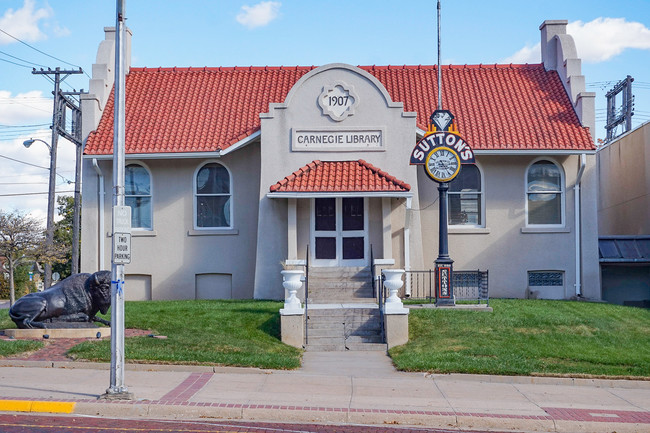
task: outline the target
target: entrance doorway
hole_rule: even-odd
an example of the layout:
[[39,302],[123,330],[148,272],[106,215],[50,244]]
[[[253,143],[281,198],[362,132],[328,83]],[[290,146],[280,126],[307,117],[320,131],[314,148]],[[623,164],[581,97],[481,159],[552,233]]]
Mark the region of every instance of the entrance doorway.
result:
[[367,207],[367,199],[360,197],[332,197],[330,198],[316,198],[312,200],[311,225],[311,254],[314,258],[313,262],[314,266],[342,266],[359,267],[367,265],[368,236],[367,229],[368,224]]

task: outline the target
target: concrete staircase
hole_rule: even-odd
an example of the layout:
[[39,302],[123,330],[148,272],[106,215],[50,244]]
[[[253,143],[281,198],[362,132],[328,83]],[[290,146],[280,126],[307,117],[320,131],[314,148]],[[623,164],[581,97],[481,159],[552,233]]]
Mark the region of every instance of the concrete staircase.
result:
[[369,267],[310,267],[309,272],[309,302],[317,304],[320,303],[371,303],[375,302],[371,280],[371,272]]
[[347,350],[358,351],[367,350],[386,351],[387,347],[384,342],[380,319],[380,313],[374,297],[369,268],[309,268],[309,296],[307,328],[308,343],[306,347],[306,351],[343,351]]

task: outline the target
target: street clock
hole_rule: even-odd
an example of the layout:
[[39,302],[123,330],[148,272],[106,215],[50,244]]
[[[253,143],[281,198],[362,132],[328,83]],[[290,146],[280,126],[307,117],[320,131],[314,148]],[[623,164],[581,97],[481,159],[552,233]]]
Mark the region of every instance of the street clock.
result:
[[458,154],[453,149],[446,147],[437,147],[430,152],[425,159],[425,168],[428,176],[435,181],[441,183],[448,182],[454,179],[459,172],[461,166],[461,162]]

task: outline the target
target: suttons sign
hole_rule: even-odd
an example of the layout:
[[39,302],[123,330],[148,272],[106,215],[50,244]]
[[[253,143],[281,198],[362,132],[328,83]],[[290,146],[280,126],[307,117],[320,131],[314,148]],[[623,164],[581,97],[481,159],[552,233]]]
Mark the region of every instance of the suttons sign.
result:
[[452,149],[458,156],[462,164],[471,164],[475,163],[474,153],[470,146],[463,138],[456,134],[444,131],[442,132],[436,132],[430,135],[426,136],[418,142],[412,152],[410,160],[410,165],[424,165],[427,155],[434,149],[440,147],[446,147]]

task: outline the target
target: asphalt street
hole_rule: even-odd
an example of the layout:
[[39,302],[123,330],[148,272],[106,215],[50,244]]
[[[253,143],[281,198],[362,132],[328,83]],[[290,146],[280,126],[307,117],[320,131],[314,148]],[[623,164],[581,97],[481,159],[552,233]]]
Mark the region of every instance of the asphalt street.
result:
[[454,430],[419,428],[408,428],[362,425],[318,424],[261,423],[247,422],[215,421],[142,420],[90,417],[55,416],[48,415],[0,415],[0,431],[7,433],[59,433],[63,431],[71,433],[114,433],[131,432],[135,433],[144,432],[210,433],[340,433],[481,433],[488,432],[472,430]]

